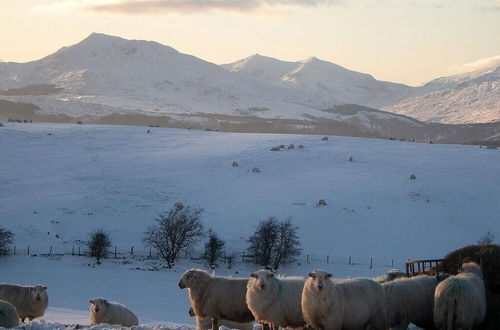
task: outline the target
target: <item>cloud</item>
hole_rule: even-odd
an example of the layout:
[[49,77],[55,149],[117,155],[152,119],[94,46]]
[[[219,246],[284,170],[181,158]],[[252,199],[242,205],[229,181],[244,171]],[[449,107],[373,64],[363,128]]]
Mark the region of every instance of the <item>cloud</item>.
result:
[[345,0],[103,0],[64,0],[47,4],[37,5],[31,9],[37,13],[61,13],[69,11],[88,11],[102,13],[141,14],[176,13],[194,13],[212,11],[227,11],[248,13],[266,10],[290,10],[311,7],[339,5],[344,4]]
[[457,74],[466,73],[474,71],[483,71],[494,68],[500,66],[500,55],[497,56],[481,59],[472,62],[459,65],[451,67],[445,70],[452,74]]

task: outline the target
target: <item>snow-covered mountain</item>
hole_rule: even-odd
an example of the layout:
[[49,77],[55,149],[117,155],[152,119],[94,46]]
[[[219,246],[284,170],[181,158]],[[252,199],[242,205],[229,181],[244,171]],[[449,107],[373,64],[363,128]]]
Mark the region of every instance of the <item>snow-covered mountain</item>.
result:
[[24,64],[12,63],[0,63],[0,89],[4,89],[4,94],[13,94],[11,89],[37,85],[51,84],[64,89],[58,93],[52,93],[44,96],[18,95],[16,99],[37,105],[45,114],[64,114],[72,117],[93,116],[100,117],[116,113],[139,113],[153,115],[210,113],[231,114],[247,108],[269,108],[269,116],[274,117],[285,116],[291,118],[299,118],[303,113],[315,111],[286,101],[287,91],[273,86],[269,86],[255,80],[237,76],[218,66],[189,55],[180,53],[172,48],[154,42],[130,40],[94,33],[78,44],[64,48],[40,60]]
[[410,116],[425,121],[456,124],[500,121],[500,63],[493,66],[468,73],[435,79],[419,88],[419,95],[404,100],[398,103],[384,108],[384,110]]
[[[341,66],[312,57],[298,62],[286,62],[256,54],[233,63],[222,66],[230,71],[236,72],[244,76],[256,78],[261,81],[274,84],[278,86],[285,87],[293,91],[292,95],[298,95],[305,93],[307,97],[305,105],[317,108],[325,108],[340,104],[356,104],[374,108],[378,108],[395,103],[406,98],[413,92],[414,88],[405,85],[375,80],[374,76],[346,69]],[[300,99],[296,97],[295,102],[300,103]]]
[[[221,66],[181,53],[170,47],[154,42],[128,39],[94,33],[78,44],[63,48],[51,55],[36,61],[25,63],[0,63],[0,97],[4,102],[0,104],[0,119],[15,118],[19,102],[35,109],[28,119],[74,122],[77,120],[96,123],[154,125],[219,129],[250,132],[293,132],[381,136],[397,127],[405,127],[409,119],[401,114],[426,121],[453,123],[486,122],[500,120],[499,74],[496,68],[489,70],[435,80],[422,87],[414,87],[376,80],[371,75],[353,71],[313,57],[300,62],[287,62],[259,55],[254,55],[236,62]],[[346,117],[328,110],[346,104],[353,104],[395,112],[383,114],[385,119],[390,118],[390,124],[381,124],[379,112],[375,117],[359,111]],[[351,130],[354,121],[362,133]]]

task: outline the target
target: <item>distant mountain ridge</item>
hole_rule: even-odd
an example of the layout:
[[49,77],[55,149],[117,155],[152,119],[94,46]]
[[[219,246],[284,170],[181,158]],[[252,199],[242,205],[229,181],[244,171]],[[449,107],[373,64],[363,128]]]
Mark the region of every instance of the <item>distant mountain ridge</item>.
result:
[[[421,121],[409,120],[408,116],[423,120],[434,120],[453,123],[472,118],[481,119],[481,112],[470,111],[469,116],[454,115],[453,111],[430,113],[431,105],[421,106],[434,98],[438,101],[449,99],[451,108],[467,109],[467,104],[482,104],[495,107],[498,102],[498,69],[438,79],[420,87],[412,87],[401,84],[379,81],[369,74],[356,72],[313,57],[297,62],[286,62],[257,54],[233,63],[219,66],[152,41],[130,40],[98,33],[94,33],[77,44],[62,48],[56,52],[39,60],[26,63],[0,63],[0,98],[5,101],[0,106],[0,119],[15,117],[15,109],[24,108],[23,104],[33,105],[26,108],[39,120],[54,118],[58,120],[106,123],[144,124],[254,132],[307,133],[387,137],[396,132],[413,132],[414,136],[425,140],[437,138],[447,142],[447,134],[439,135],[436,129],[426,130],[427,125]],[[333,111],[357,106],[366,107],[349,114]],[[466,93],[460,100],[469,100],[460,105],[453,97],[458,93]],[[490,130],[480,138],[490,138]],[[378,113],[374,108],[391,111]],[[475,101],[469,95],[476,93],[477,97]]]

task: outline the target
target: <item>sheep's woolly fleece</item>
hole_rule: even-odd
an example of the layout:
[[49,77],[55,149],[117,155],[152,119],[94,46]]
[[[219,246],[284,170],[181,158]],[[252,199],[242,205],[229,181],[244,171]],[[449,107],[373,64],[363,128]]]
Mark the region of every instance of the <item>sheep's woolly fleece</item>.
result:
[[[49,323],[42,320],[40,321],[34,321],[27,324],[21,325],[11,329],[34,330],[63,330],[61,329],[70,330],[74,329],[85,330],[109,330],[128,329],[127,327],[119,326],[115,326],[107,324],[91,325],[69,324]],[[168,324],[153,324],[149,325],[141,325],[133,328],[139,330],[194,330],[194,328],[189,326],[182,325]]]

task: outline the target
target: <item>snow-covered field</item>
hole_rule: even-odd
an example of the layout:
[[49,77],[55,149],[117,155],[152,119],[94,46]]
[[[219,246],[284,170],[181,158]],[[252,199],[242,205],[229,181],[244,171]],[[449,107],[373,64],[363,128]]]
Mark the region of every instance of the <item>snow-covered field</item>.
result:
[[[272,215],[282,218],[290,216],[299,229],[303,252],[298,263],[283,268],[280,272],[302,276],[315,267],[330,270],[338,277],[377,276],[393,266],[401,269],[407,258],[436,258],[463,245],[475,243],[488,229],[500,237],[498,215],[500,211],[500,151],[471,146],[426,144],[330,136],[329,141],[321,141],[321,136],[224,133],[155,128],[147,135],[145,127],[71,125],[67,124],[21,124],[4,122],[0,130],[0,226],[14,231],[17,255],[0,260],[0,279],[5,282],[26,283],[42,283],[48,286],[50,304],[44,319],[48,324],[37,322],[32,325],[32,329],[68,324],[88,324],[87,308],[89,299],[99,296],[125,303],[136,312],[141,323],[178,329],[183,324],[193,325],[194,321],[188,316],[187,293],[176,286],[180,275],[190,267],[206,267],[199,261],[182,259],[172,270],[163,269],[159,261],[145,258],[149,252],[142,244],[143,233],[158,213],[165,211],[176,201],[205,208],[202,218],[206,229],[212,228],[225,240],[227,254],[244,252],[248,235],[253,232],[258,221]],[[93,261],[85,257],[55,254],[70,253],[86,240],[89,232],[100,227],[109,233],[120,254],[120,259],[108,259],[100,266],[94,267]],[[235,266],[229,270],[223,263],[215,272],[221,275],[247,276],[254,266],[240,263],[241,256],[237,254]],[[304,144],[304,149],[269,151],[274,145]],[[328,202],[326,207],[316,207],[319,198]],[[133,245],[135,255],[122,260]],[[192,256],[200,256],[201,243]],[[27,246],[35,256],[26,256]],[[260,168],[261,173],[251,173],[254,167]],[[346,265],[350,256],[355,265]],[[409,180],[410,174],[416,174],[416,180]],[[230,166],[235,159],[240,167]],[[53,256],[45,256],[51,247]],[[370,257],[375,267],[369,269]]]

